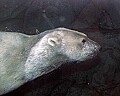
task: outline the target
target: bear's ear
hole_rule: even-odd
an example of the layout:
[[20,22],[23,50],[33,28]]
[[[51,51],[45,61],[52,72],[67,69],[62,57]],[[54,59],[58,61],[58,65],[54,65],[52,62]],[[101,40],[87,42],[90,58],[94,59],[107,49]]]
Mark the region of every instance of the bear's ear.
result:
[[59,42],[59,41],[57,37],[51,37],[53,38],[48,38],[48,44],[52,46],[54,46],[60,43]]

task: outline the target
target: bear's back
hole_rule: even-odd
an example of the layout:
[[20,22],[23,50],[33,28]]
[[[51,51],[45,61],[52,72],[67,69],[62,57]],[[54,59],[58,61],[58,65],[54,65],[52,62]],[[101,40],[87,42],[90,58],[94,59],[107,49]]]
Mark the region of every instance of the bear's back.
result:
[[25,50],[23,41],[25,37],[20,35],[19,33],[2,32],[0,32],[0,94],[4,93],[4,91],[11,89],[12,89],[12,86],[14,86],[14,88],[22,84],[23,83],[22,79],[24,78],[24,72],[23,74],[24,67],[23,65],[25,62],[24,58],[25,54]]

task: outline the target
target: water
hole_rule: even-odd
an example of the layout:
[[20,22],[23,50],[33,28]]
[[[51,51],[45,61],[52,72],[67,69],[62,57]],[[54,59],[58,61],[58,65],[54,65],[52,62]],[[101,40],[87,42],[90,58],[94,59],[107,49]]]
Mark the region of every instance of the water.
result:
[[101,45],[102,49],[98,58],[94,60],[87,62],[82,62],[80,66],[69,66],[69,64],[58,69],[46,75],[27,83],[16,90],[3,96],[119,96],[120,92],[120,18],[119,20],[120,14],[120,2],[116,0],[112,1],[108,0],[102,0],[102,2],[99,0],[93,0],[95,1],[87,0],[50,0],[12,0],[13,1],[7,0],[0,0],[0,31],[18,32],[26,34],[38,34],[46,30],[55,28],[60,27],[64,27],[84,32],[89,37],[97,42]]

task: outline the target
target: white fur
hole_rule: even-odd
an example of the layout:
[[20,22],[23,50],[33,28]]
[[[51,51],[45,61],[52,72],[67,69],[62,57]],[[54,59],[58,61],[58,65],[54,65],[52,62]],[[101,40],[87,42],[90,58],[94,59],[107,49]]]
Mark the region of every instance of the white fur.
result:
[[[64,28],[57,28],[55,29],[46,31],[38,35],[31,35],[33,36],[25,35],[20,33],[6,32],[0,32],[0,95],[4,94],[15,89],[24,84],[24,83],[34,79],[44,74],[46,74],[52,71],[57,68],[62,64],[58,62],[64,62],[73,60],[77,60],[82,61],[91,58],[94,52],[98,50],[100,46],[95,42],[90,40],[84,33],[82,33]],[[86,38],[86,42],[83,45],[82,40]]]

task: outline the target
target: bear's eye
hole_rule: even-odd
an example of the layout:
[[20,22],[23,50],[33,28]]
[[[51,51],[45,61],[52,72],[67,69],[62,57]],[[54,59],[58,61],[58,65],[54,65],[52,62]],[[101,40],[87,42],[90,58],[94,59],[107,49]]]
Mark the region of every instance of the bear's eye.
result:
[[82,41],[83,45],[86,41],[86,39],[83,39]]

